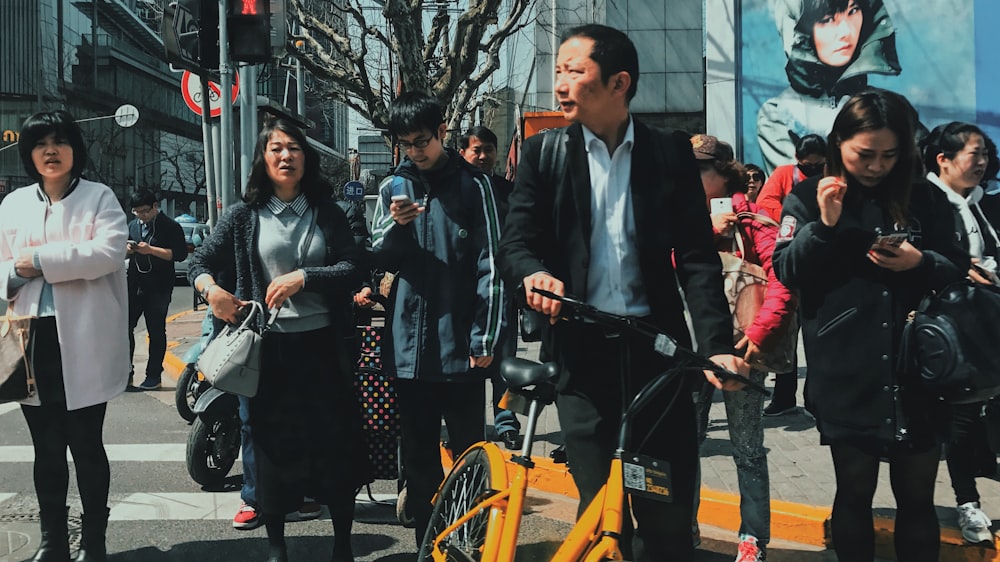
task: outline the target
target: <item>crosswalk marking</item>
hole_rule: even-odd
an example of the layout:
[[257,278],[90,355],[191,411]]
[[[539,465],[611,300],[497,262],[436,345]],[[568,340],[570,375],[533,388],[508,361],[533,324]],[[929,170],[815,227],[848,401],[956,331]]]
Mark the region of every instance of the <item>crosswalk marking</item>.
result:
[[[167,443],[165,444],[106,444],[105,446],[110,462],[186,462],[186,444]],[[0,446],[0,463],[25,462],[33,462],[33,447],[26,445],[19,446]],[[66,457],[71,458],[68,452]]]
[[[209,493],[201,492],[149,493],[134,493],[117,500],[113,495],[111,501],[110,520],[116,521],[201,520],[227,520],[231,518],[240,504],[240,491]],[[386,493],[374,493],[373,497],[377,503],[393,503],[397,495]],[[366,492],[362,491],[356,501],[360,510],[362,506],[371,504]],[[0,504],[16,496],[16,493],[0,493]],[[324,511],[323,517],[328,519],[328,514]]]
[[209,520],[230,519],[240,503],[240,491],[211,493],[198,492],[190,493],[136,493],[112,503],[110,519],[121,521],[152,520]]

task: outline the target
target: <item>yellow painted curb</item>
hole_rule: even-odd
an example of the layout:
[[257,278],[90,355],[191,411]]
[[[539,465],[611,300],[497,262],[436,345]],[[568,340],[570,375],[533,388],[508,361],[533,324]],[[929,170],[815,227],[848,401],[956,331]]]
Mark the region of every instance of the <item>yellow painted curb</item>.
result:
[[[183,360],[169,350],[175,348],[181,344],[176,341],[168,341],[167,346],[167,351],[164,356],[163,367],[164,373],[169,377],[176,382],[187,364]],[[186,310],[170,316],[166,319],[167,324],[173,322],[180,318],[193,313],[200,312],[204,313],[204,310]]]

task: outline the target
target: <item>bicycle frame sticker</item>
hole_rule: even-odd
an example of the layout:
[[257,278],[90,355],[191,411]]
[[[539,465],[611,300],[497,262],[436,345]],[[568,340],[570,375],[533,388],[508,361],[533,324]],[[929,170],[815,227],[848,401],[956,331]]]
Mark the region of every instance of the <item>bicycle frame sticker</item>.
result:
[[669,503],[673,503],[671,471],[669,462],[642,455],[625,452],[622,454],[623,480],[625,490],[630,493],[658,501]]

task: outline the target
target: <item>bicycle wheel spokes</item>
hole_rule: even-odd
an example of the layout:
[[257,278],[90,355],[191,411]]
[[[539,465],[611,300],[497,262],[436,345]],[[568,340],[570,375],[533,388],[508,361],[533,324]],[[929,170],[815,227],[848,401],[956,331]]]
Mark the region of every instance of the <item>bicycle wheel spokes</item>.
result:
[[[506,487],[506,475],[501,456],[498,463],[492,463],[489,455],[484,446],[477,446],[467,451],[458,461],[439,491],[431,518],[421,549],[419,560],[434,560],[434,541],[440,537],[438,560],[443,553],[445,560],[463,562],[483,560],[483,549],[491,526],[495,519],[492,514],[497,508],[483,508],[473,512],[477,504],[495,492],[494,487]],[[466,519],[445,536],[441,534],[464,518]]]

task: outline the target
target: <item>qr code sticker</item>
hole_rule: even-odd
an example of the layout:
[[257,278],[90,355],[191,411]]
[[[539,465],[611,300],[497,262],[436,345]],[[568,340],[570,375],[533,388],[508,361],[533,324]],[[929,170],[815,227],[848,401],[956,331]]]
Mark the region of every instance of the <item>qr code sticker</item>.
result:
[[640,465],[628,463],[623,463],[623,474],[624,486],[629,489],[644,491],[646,490],[645,468]]

